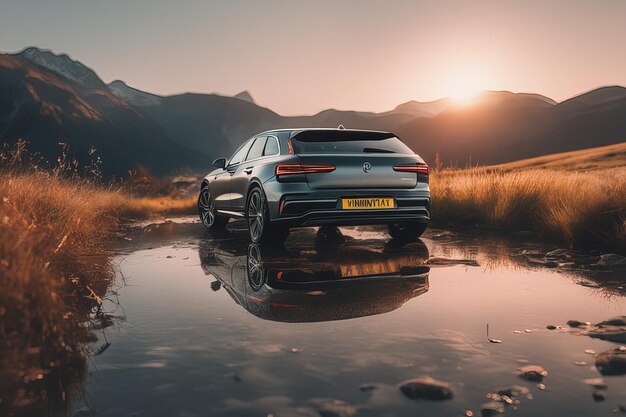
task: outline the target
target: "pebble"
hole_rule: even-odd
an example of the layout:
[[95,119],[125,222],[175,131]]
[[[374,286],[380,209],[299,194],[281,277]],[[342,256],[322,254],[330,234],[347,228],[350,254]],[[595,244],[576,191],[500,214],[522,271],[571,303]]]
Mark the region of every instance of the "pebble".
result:
[[567,320],[567,325],[574,328],[577,328],[585,325],[585,323],[577,320],[569,320],[568,322]]
[[548,325],[545,327],[549,330],[556,330],[557,328],[557,326],[553,325]]
[[321,417],[350,417],[356,415],[357,409],[353,406],[341,400],[336,399],[331,401],[321,402],[325,400],[321,400],[317,401],[317,408],[319,413]]
[[546,389],[546,385],[542,383],[538,384],[537,383],[537,387],[539,390],[543,390],[542,391]]
[[593,392],[593,398],[596,402],[600,402],[605,400],[605,392],[601,390],[597,390]]
[[508,387],[502,388],[498,390],[498,394],[503,396],[514,397],[521,395],[525,395],[529,393],[529,389],[527,387],[519,385],[513,385]]
[[450,385],[446,382],[434,379],[430,377],[422,377],[418,378],[407,380],[399,384],[399,388],[404,395],[409,398],[414,399],[445,400],[452,399],[453,395]]
[[601,390],[609,388],[603,378],[589,378],[583,380],[584,383],[591,386],[592,387]]
[[626,350],[622,346],[600,353],[596,355],[596,367],[602,375],[626,375]]
[[527,333],[531,333],[534,331],[531,329],[525,329],[525,332]]
[[502,343],[502,340],[498,339],[494,339],[490,338],[487,340],[491,343],[498,344]]
[[528,365],[520,368],[521,374],[520,376],[526,379],[531,381],[542,382],[544,377],[548,376],[548,372],[540,366],[536,365]]
[[513,330],[512,333],[517,334],[522,334],[523,332],[519,330]]
[[473,417],[474,414],[472,410],[466,410],[465,412],[465,416],[468,417]]
[[482,417],[492,417],[504,413],[505,409],[504,405],[502,403],[494,401],[490,401],[481,405],[481,413]]
[[595,355],[596,353],[596,351],[592,349],[587,349],[583,352],[590,355]]
[[586,366],[587,364],[587,362],[583,361],[578,361],[574,362],[574,365],[581,366]]

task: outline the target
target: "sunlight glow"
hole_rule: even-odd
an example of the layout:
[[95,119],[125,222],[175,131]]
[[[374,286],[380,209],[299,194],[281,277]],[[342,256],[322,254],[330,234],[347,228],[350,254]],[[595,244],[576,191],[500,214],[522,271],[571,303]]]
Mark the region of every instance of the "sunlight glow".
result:
[[488,79],[487,75],[482,67],[474,64],[465,64],[457,66],[445,77],[446,81],[445,84],[447,92],[447,96],[451,98],[456,105],[461,106],[467,106],[476,102],[481,92],[488,89]]

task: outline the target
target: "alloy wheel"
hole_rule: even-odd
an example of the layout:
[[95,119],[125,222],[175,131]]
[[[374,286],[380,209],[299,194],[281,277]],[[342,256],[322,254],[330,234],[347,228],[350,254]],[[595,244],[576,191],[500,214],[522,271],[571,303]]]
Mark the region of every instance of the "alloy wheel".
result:
[[260,289],[265,282],[265,271],[264,266],[262,261],[261,252],[259,246],[255,244],[251,244],[248,249],[247,265],[248,275],[248,280],[251,287],[253,289],[256,291]]
[[258,242],[263,234],[265,215],[264,201],[261,192],[257,189],[250,194],[248,205],[247,216],[250,235],[253,242]]
[[208,228],[212,227],[215,221],[215,216],[213,203],[211,199],[210,194],[207,188],[204,188],[201,192],[198,202],[198,206],[200,218],[204,226]]

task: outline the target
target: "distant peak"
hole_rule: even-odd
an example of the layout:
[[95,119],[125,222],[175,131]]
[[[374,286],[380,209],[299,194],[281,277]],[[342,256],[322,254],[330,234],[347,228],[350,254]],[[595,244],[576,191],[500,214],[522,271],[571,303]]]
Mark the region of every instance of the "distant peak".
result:
[[119,98],[134,106],[154,106],[161,103],[161,97],[156,95],[139,90],[129,86],[124,82],[120,80],[115,80],[107,85],[109,91]]
[[245,101],[255,104],[256,104],[255,101],[251,95],[246,89],[245,91],[243,91],[232,97]]
[[20,58],[24,59],[46,68],[64,77],[88,87],[106,88],[105,85],[93,70],[78,61],[74,60],[68,55],[64,53],[56,54],[50,50],[36,47],[28,47],[14,55]]

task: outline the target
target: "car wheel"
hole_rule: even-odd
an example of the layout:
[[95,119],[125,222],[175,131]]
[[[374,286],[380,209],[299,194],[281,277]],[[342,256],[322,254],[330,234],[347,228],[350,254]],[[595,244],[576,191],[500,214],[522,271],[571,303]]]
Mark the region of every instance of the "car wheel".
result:
[[247,265],[248,281],[251,288],[255,291],[257,291],[262,288],[266,281],[267,277],[266,271],[262,259],[261,251],[258,245],[253,243],[248,247]]
[[208,229],[223,229],[228,222],[228,218],[223,217],[218,215],[209,191],[208,187],[204,187],[201,191],[198,200],[198,210],[201,222]]
[[259,187],[255,187],[249,192],[246,204],[246,216],[250,240],[254,243],[258,243],[262,242],[276,244],[282,244],[287,237],[289,231],[287,228],[272,226],[270,222],[268,206],[263,192]]
[[401,241],[407,241],[414,240],[418,238],[423,234],[427,227],[427,223],[421,222],[403,222],[401,223],[393,223],[388,225],[388,229],[389,233],[392,238],[397,239]]

